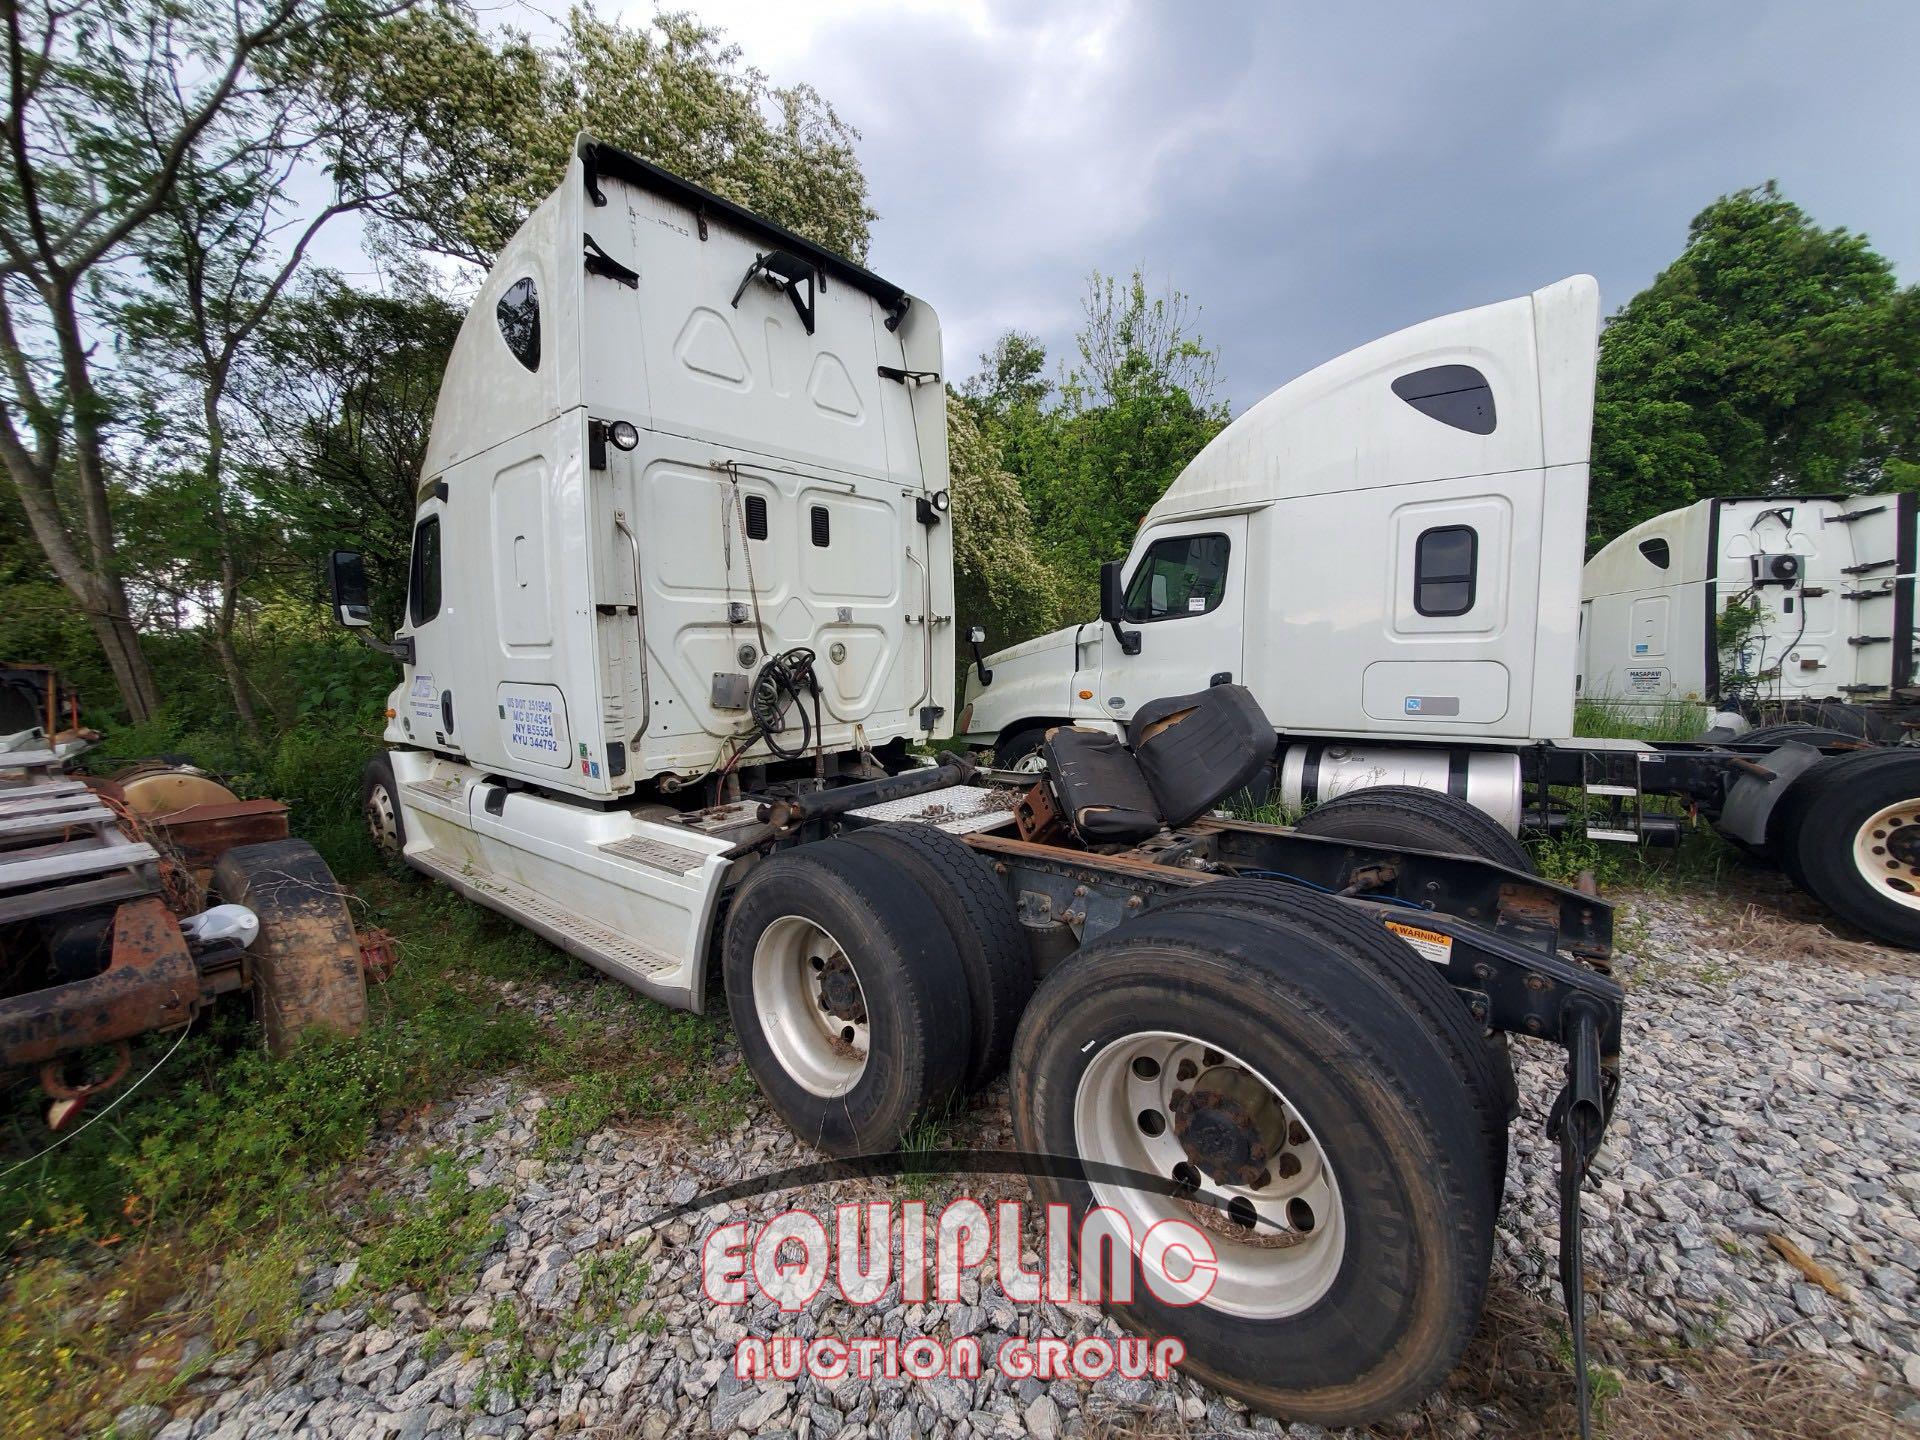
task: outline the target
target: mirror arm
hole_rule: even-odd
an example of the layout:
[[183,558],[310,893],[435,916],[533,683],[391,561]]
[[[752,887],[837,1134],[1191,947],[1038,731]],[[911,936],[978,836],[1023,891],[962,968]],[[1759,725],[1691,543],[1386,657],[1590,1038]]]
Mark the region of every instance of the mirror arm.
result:
[[356,633],[365,645],[374,650],[398,659],[402,664],[411,665],[415,663],[416,654],[414,637],[410,635],[397,637],[392,641],[381,641],[365,629],[357,629]]
[[1118,617],[1109,621],[1123,654],[1131,656],[1141,653],[1141,633],[1137,630],[1124,630]]
[[991,684],[993,672],[984,663],[980,648],[980,642],[970,638],[970,644],[972,655],[973,665],[978,675],[980,683],[983,688]]

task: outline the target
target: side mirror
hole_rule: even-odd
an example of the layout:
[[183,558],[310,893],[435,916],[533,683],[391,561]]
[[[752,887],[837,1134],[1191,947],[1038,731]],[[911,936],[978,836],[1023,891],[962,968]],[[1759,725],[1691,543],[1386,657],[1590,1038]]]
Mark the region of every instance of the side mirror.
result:
[[329,573],[334,612],[337,623],[350,628],[363,629],[371,626],[370,594],[363,557],[358,551],[333,551],[330,556]]
[[970,644],[976,646],[985,643],[987,637],[984,627],[976,625],[969,628],[968,637]]
[[1117,627],[1123,617],[1123,602],[1120,579],[1121,563],[1110,561],[1102,564],[1100,571],[1100,619]]
[[1101,565],[1100,582],[1101,621],[1111,625],[1124,655],[1137,655],[1142,647],[1140,631],[1122,629],[1122,622],[1125,617],[1121,580],[1121,562],[1106,562]]

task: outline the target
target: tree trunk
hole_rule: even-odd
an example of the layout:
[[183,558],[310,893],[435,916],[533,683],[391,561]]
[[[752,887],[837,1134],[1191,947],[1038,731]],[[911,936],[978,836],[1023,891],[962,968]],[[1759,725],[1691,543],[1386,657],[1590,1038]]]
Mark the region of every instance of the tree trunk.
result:
[[230,544],[223,524],[221,564],[222,587],[221,600],[214,617],[214,643],[238,716],[249,739],[257,743],[261,741],[262,734],[243,667],[233,642],[233,628],[237,603],[238,581]]
[[124,592],[116,579],[87,575],[84,590],[70,585],[87,619],[88,624],[109,664],[130,722],[139,725],[153,718],[159,707],[158,691],[129,613]]

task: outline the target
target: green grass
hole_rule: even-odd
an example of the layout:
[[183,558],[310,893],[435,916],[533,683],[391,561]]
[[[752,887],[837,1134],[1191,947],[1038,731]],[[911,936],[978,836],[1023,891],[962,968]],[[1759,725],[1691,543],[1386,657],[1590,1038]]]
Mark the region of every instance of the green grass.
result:
[[1656,706],[1635,704],[1616,697],[1597,697],[1578,701],[1575,710],[1574,735],[1589,738],[1616,738],[1676,742],[1696,740],[1706,729],[1711,718],[1711,710],[1703,704],[1667,698]]
[[424,1197],[393,1197],[376,1190],[367,1203],[378,1224],[373,1238],[358,1249],[354,1289],[376,1293],[402,1285],[426,1295],[435,1306],[443,1302],[456,1281],[470,1276],[476,1263],[505,1233],[495,1218],[509,1197],[499,1186],[474,1187],[467,1182],[463,1167],[453,1155],[441,1151],[429,1157],[429,1180]]

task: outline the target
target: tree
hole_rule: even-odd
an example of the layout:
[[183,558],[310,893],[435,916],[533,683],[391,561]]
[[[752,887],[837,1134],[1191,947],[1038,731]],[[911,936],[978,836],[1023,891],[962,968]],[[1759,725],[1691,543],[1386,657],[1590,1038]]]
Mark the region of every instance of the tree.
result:
[[1002,467],[995,442],[961,397],[949,396],[948,423],[957,619],[962,631],[974,624],[985,626],[994,645],[1008,645],[1056,625],[1061,599],[1056,577],[1035,546],[1031,522],[1018,482]]
[[323,227],[338,216],[390,197],[375,181],[336,191],[320,209],[298,215],[287,198],[297,176],[337,149],[362,118],[357,104],[340,111],[312,106],[300,86],[254,84],[245,103],[232,106],[184,158],[180,174],[157,214],[130,242],[142,268],[142,287],[116,312],[121,332],[141,365],[140,389],[154,400],[147,413],[162,420],[153,446],[178,458],[159,489],[174,498],[178,527],[163,534],[165,550],[211,583],[207,632],[243,729],[256,742],[262,734],[234,634],[243,591],[272,551],[236,480],[229,400],[237,369]]
[[1196,315],[1187,297],[1174,289],[1152,298],[1138,270],[1124,283],[1096,272],[1089,279],[1077,345],[1080,362],[1063,376],[1057,405],[1045,407],[1036,386],[1040,350],[1024,336],[1005,336],[990,357],[990,372],[977,384],[1009,468],[1017,475],[1043,544],[1077,608],[1093,603],[1099,563],[1125,555],[1138,524],[1179,472],[1227,422],[1227,410],[1212,394],[1217,358],[1195,332]]
[[159,699],[129,607],[110,503],[114,464],[109,440],[117,418],[110,386],[96,371],[98,303],[128,241],[167,207],[190,163],[217,175],[250,153],[258,137],[239,127],[221,132],[221,118],[254,95],[262,61],[291,38],[362,12],[345,0],[121,0],[71,8],[42,0],[5,6],[8,95],[0,176],[0,458],[53,573],[77,601],[110,664],[126,710],[136,722],[151,716]]
[[442,8],[417,10],[356,35],[352,44],[315,62],[338,98],[360,94],[385,121],[362,134],[353,164],[385,172],[394,199],[376,209],[401,242],[485,267],[562,175],[580,131],[638,154],[854,259],[864,258],[872,212],[854,146],[858,136],[810,86],[772,87],[717,30],[683,13],[661,13],[632,28],[574,8],[560,43],[547,48],[511,31],[495,44],[462,12]]
[[1878,486],[1896,463],[1920,460],[1920,290],[1899,287],[1891,265],[1857,233],[1820,229],[1772,183],[1719,198],[1694,218],[1683,253],[1615,316],[1601,336],[1589,529],[1595,547],[1640,520],[1711,494],[1860,490]]
[[288,587],[318,600],[325,556],[333,549],[358,549],[366,559],[377,621],[389,628],[399,621],[416,498],[442,374],[463,316],[463,308],[434,292],[423,270],[399,274],[391,294],[360,292],[332,273],[317,273],[276,309],[263,328],[254,359],[239,379],[239,398],[260,420],[247,461],[248,487],[282,524],[294,571]]

